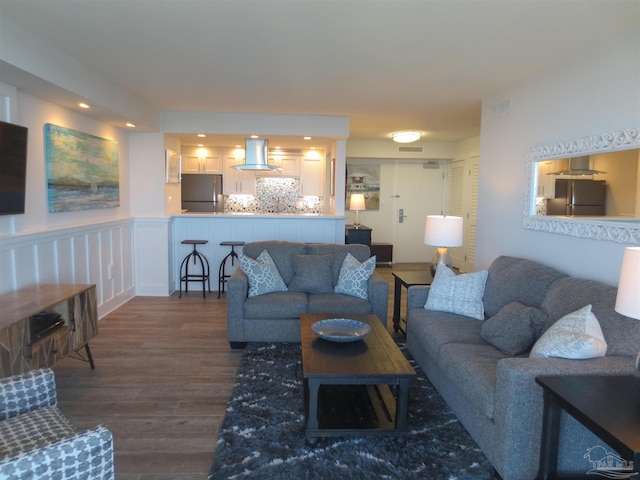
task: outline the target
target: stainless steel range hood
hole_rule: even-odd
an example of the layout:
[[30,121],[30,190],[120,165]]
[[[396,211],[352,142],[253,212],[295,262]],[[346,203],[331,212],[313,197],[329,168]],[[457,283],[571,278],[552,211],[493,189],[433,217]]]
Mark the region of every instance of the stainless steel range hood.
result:
[[548,173],[551,175],[595,175],[608,173],[603,171],[594,170],[590,168],[590,156],[582,156],[580,157],[574,157],[569,159],[569,169],[567,169],[556,172]]
[[237,165],[232,168],[239,170],[275,170],[275,167],[268,164],[268,139],[245,139],[245,163],[242,165]]

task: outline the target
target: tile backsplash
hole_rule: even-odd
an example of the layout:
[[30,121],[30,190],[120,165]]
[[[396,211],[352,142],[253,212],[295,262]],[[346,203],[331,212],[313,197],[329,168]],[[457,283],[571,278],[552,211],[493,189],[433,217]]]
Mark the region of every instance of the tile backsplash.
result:
[[323,198],[315,196],[300,196],[300,182],[299,178],[267,177],[261,177],[256,180],[256,195],[231,195],[226,198],[224,208],[225,213],[253,213],[260,214],[269,213],[292,214],[324,214]]

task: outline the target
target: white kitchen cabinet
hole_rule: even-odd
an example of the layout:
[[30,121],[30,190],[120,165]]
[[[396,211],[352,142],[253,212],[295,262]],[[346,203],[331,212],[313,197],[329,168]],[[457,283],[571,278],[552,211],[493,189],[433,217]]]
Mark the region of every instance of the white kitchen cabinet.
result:
[[303,158],[300,163],[300,172],[301,194],[304,195],[316,195],[321,197],[324,196],[324,181],[325,173],[324,162],[319,158]]
[[233,166],[244,164],[244,157],[241,157],[233,155],[225,155],[223,159],[223,192],[225,195],[240,194],[255,195],[256,177],[254,171],[246,170],[236,170]]
[[537,197],[548,198],[554,198],[555,192],[555,184],[556,176],[548,174],[554,171],[555,167],[554,163],[550,161],[542,161],[537,164],[538,168],[538,182]]
[[198,151],[194,148],[190,148],[188,149],[183,149],[182,173],[197,174],[222,174],[223,172],[222,155],[209,149],[206,151]]
[[272,176],[274,173],[280,176],[289,177],[298,177],[300,174],[300,156],[292,155],[286,155],[270,154],[268,164],[279,168],[274,172],[267,171],[263,174]]

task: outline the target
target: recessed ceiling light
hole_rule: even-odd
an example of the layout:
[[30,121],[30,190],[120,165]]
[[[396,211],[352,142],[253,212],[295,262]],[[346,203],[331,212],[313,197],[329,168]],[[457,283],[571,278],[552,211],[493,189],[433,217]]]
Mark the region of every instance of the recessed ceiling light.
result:
[[313,138],[309,136],[306,136],[302,138],[305,140],[310,140]]
[[84,109],[89,109],[90,107],[90,105],[84,102],[81,102],[77,105],[80,105],[78,106]]
[[250,138],[254,139],[258,139],[260,137],[257,135],[251,135]]
[[196,135],[201,138],[205,138],[206,136],[207,135],[201,133]]
[[135,124],[131,122],[127,122],[126,125],[128,127],[135,128],[136,126]]
[[412,131],[406,131],[404,132],[399,132],[392,134],[393,140],[398,143],[409,143],[414,142],[420,139],[422,135],[420,132]]

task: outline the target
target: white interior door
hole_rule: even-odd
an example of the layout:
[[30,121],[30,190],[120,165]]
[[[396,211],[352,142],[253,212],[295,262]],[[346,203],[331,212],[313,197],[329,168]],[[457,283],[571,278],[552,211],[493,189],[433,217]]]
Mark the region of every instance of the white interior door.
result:
[[394,263],[431,262],[436,247],[424,245],[424,230],[426,215],[441,214],[443,209],[444,195],[443,166],[438,164],[438,168],[424,168],[423,163],[433,167],[433,163],[421,162],[405,163],[397,162],[395,193],[395,207],[393,253]]

